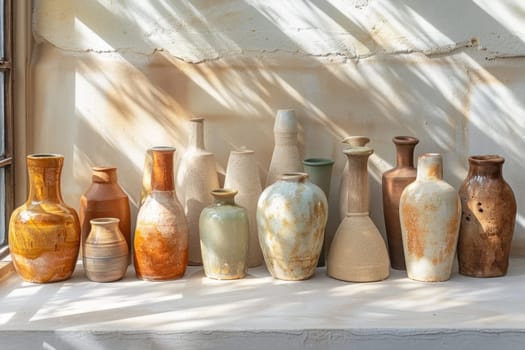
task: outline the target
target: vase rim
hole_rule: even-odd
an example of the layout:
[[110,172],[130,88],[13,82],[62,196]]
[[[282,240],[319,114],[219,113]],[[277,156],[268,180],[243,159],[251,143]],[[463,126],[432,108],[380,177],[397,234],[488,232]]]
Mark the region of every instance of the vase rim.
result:
[[356,135],[358,136],[350,136],[344,137],[341,141],[341,143],[348,144],[352,143],[352,141],[359,141],[359,140],[365,145],[370,142],[370,138],[366,136]]
[[322,166],[333,165],[335,161],[331,159],[325,158],[307,158],[302,161],[304,165],[313,166]]
[[346,155],[370,155],[375,151],[371,148],[366,146],[353,146],[344,149],[343,152]]
[[415,145],[419,143],[419,139],[415,137],[411,136],[394,136],[392,140],[395,144],[406,145]]
[[237,196],[238,191],[233,189],[227,188],[219,188],[217,189],[213,189],[210,193],[216,198],[230,198],[235,196],[236,194]]
[[279,178],[281,181],[298,182],[303,182],[309,178],[308,174],[304,172],[287,172],[282,174],[281,174]]
[[102,218],[95,218],[90,220],[90,224],[110,224],[119,223],[120,221],[120,219],[119,218],[109,217],[106,217]]
[[420,155],[419,158],[442,158],[442,155],[440,153],[434,152],[428,152],[430,153],[425,153]]
[[478,165],[486,165],[503,164],[505,160],[505,158],[499,155],[473,155],[468,158],[469,162]]
[[155,146],[150,148],[151,151],[162,152],[175,152],[176,150],[176,148],[172,146]]
[[117,169],[116,167],[112,166],[93,166],[92,169],[93,172],[105,172],[116,171]]
[[192,118],[188,121],[193,122],[202,122],[200,123],[204,122],[205,119],[202,117],[194,117]]
[[27,155],[27,158],[30,159],[51,159],[64,158],[64,156],[60,154],[50,153],[33,153],[35,154],[31,154]]
[[239,150],[234,150],[230,151],[231,154],[242,155],[250,155],[255,153],[254,150],[248,149],[241,149]]

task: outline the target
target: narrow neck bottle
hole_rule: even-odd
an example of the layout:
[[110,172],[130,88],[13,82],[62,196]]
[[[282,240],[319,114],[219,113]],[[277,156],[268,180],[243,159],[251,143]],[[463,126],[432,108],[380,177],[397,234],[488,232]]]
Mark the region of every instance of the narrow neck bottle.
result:
[[174,191],[173,161],[173,156],[176,148],[170,147],[154,147],[151,149],[152,157],[152,168],[151,183],[152,191]]
[[117,177],[116,168],[114,167],[93,167],[92,170],[92,182],[94,183],[105,184],[113,184],[117,183]]
[[369,186],[367,165],[369,156],[373,153],[373,149],[366,147],[350,147],[343,151],[348,159],[348,203],[347,216],[351,216],[368,215],[369,211]]
[[443,180],[442,157],[439,153],[428,153],[421,155],[418,159],[418,163],[417,174],[416,181]]
[[211,192],[211,193],[214,198],[214,204],[218,206],[223,205],[235,205],[234,197],[238,192],[239,191],[228,189],[216,189],[212,191]]
[[56,202],[62,202],[61,189],[60,190],[61,173],[64,157],[60,155],[50,154],[35,154],[27,156],[27,165],[30,183],[28,201],[33,202],[47,201]]
[[412,168],[414,167],[413,156],[415,147],[420,141],[416,138],[408,136],[397,136],[393,138],[393,141],[396,146],[396,167],[399,168],[407,167]]
[[190,121],[191,129],[190,127],[189,142],[189,147],[194,149],[201,150],[205,150],[204,137],[204,118],[191,118]]

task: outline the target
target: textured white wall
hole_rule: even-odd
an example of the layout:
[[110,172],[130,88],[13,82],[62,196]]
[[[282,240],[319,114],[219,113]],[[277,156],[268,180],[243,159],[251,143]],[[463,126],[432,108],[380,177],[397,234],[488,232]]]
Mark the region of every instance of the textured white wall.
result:
[[[196,115],[207,118],[207,147],[216,153],[220,169],[224,172],[229,150],[245,146],[255,149],[263,178],[269,162],[273,145],[272,127],[275,111],[280,108],[296,108],[301,124],[301,140],[305,157],[322,156],[336,159],[330,203],[335,210],[340,173],[344,164],[340,139],[347,135],[368,135],[376,152],[370,161],[372,218],[383,232],[380,184],[380,175],[394,164],[395,156],[391,138],[396,135],[414,135],[422,140],[415,153],[442,152],[445,160],[445,179],[457,188],[466,174],[468,154],[495,153],[505,156],[504,175],[515,191],[519,208],[513,252],[525,255],[525,157],[523,151],[525,144],[525,69],[525,4],[520,0],[497,1],[377,1],[373,0],[303,1],[254,0],[248,1],[187,1],[35,0],[33,15],[34,47],[32,61],[32,152],[59,152],[66,156],[63,190],[67,202],[77,207],[80,194],[88,187],[91,165],[115,164],[119,169],[120,181],[134,203],[134,216],[139,195],[145,150],[154,145],[173,145],[183,153],[187,137],[186,119]],[[334,229],[338,223],[332,220],[330,227]]]

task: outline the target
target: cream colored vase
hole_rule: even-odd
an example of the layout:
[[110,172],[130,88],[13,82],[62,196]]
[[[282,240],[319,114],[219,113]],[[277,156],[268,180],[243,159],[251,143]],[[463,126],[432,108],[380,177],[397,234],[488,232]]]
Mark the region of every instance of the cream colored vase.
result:
[[213,198],[210,193],[214,189],[219,188],[219,183],[216,168],[216,163],[214,154],[205,150],[204,141],[204,118],[194,118],[190,120],[191,129],[190,134],[189,145],[179,164],[176,181],[176,192],[184,208],[189,230],[189,246],[188,265],[202,265],[202,260],[200,248],[199,227],[199,218],[202,211],[205,207],[213,203]]
[[338,228],[331,243],[327,261],[327,272],[329,276],[341,280],[355,282],[369,282],[382,280],[388,277],[390,264],[385,241],[369,216],[369,187],[367,167],[368,158],[374,151],[368,147],[351,147],[343,150],[348,159],[348,212]]
[[323,241],[328,209],[326,197],[321,189],[309,181],[307,173],[287,173],[282,175],[281,179],[264,190],[259,199],[257,210],[257,218],[259,238],[265,261],[268,269],[274,278],[285,280],[302,280],[310,278],[315,272]]
[[456,190],[443,180],[441,155],[436,153],[430,153],[419,156],[416,181],[405,188],[400,199],[400,218],[405,259],[408,277],[415,280],[422,281],[435,282],[448,280],[450,277],[458,239],[461,213],[460,199]]
[[278,110],[274,126],[274,140],[275,144],[266,180],[266,187],[278,180],[283,173],[294,172],[303,172],[302,158],[300,156],[298,146],[298,129],[296,116],[293,109]]
[[[341,177],[340,183],[339,198],[339,220],[342,221],[345,217],[347,213],[348,205],[348,178],[349,174],[348,167],[349,166],[348,161],[345,164]],[[345,138],[341,141],[345,148],[350,147],[362,147],[367,145],[370,141],[369,137],[361,136],[350,136]]]
[[249,268],[261,265],[264,261],[258,238],[256,218],[257,202],[262,191],[261,182],[257,165],[254,155],[254,151],[250,150],[244,150],[240,151],[231,151],[229,156],[225,179],[224,187],[234,189],[238,192],[235,198],[236,204],[246,209],[249,221],[249,243],[247,263]]

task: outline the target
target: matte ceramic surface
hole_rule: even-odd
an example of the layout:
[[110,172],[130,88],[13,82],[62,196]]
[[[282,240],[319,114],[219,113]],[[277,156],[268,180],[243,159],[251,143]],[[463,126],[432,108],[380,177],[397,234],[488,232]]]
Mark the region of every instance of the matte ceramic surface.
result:
[[516,201],[512,189],[503,178],[502,173],[504,158],[497,155],[482,155],[469,157],[469,172],[459,191],[462,207],[462,215],[458,246],[459,273],[475,277],[491,277],[502,276],[507,273],[510,252],[516,218]]
[[329,276],[341,280],[355,282],[369,282],[383,280],[389,276],[389,259],[385,243],[380,233],[369,217],[369,187],[367,166],[369,156],[373,153],[373,149],[366,147],[354,146],[343,150],[348,159],[348,195],[347,214],[339,226],[331,243],[327,261],[327,272]]
[[261,265],[264,261],[258,237],[256,218],[257,202],[262,191],[262,187],[259,172],[253,150],[243,150],[241,151],[231,151],[229,156],[225,178],[224,187],[234,189],[238,192],[235,198],[236,204],[246,209],[249,221],[249,243],[247,263],[249,268]]
[[249,238],[249,223],[247,213],[245,209],[235,204],[234,199],[237,191],[225,189],[218,189],[211,192],[215,199],[213,204],[202,211],[199,222],[201,246],[204,272],[207,277],[215,279],[237,279],[242,278],[246,275]]
[[442,163],[441,155],[436,153],[430,153],[419,156],[417,177],[415,181],[406,187],[400,198],[400,218],[405,258],[408,277],[415,280],[433,282],[444,281],[450,278],[457,243],[461,212],[461,206],[459,197],[455,189],[443,180]]
[[326,197],[320,188],[308,181],[308,175],[304,173],[288,173],[282,175],[281,179],[264,190],[258,201],[257,218],[259,238],[265,261],[268,269],[274,278],[286,280],[301,280],[309,278],[315,273],[323,242],[328,209]]
[[212,190],[218,188],[219,184],[214,154],[205,150],[204,139],[204,118],[194,118],[190,120],[190,137],[188,146],[179,164],[177,175],[176,185],[177,193],[184,208],[189,230],[189,250],[188,261],[190,265],[202,265],[202,260],[200,247],[199,228],[199,218],[202,210],[213,202],[213,198],[210,194]]
[[399,201],[402,191],[411,183],[415,180],[417,171],[414,166],[413,159],[414,148],[419,141],[417,138],[406,136],[396,136],[392,140],[396,146],[397,159],[396,163],[396,167],[384,173],[382,177],[382,184],[383,206],[385,224],[388,241],[389,254],[392,268],[402,270],[406,270],[403,248],[400,222],[399,217]]
[[146,280],[166,280],[178,278],[184,275],[188,260],[188,228],[183,208],[175,193],[173,177],[173,156],[175,149],[170,147],[153,147],[152,152],[152,191],[146,198],[138,213],[134,242],[134,263],[137,277]]
[[8,239],[10,252],[16,271],[24,281],[41,283],[61,281],[69,278],[73,272],[75,267],[80,245],[80,228],[78,216],[74,210],[63,202],[61,191],[61,172],[64,159],[63,155],[47,154],[33,154],[26,157],[30,187],[27,201],[21,206],[14,210],[10,218]]
[[278,180],[283,173],[294,172],[302,172],[303,168],[298,146],[298,133],[297,118],[293,109],[282,109],[277,111],[274,127],[274,140],[275,144],[266,180],[266,187]]

